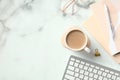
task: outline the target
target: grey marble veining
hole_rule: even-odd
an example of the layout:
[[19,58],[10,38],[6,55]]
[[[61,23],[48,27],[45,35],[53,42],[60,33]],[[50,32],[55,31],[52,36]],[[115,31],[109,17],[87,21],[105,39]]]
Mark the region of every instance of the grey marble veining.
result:
[[25,9],[28,10],[29,8],[29,11],[32,7],[33,0],[22,0],[18,1],[14,0],[1,0],[0,3],[0,46],[3,46],[3,43],[5,43],[8,31],[10,31],[9,27],[7,25],[6,27],[6,22],[12,17],[13,17],[15,13],[21,9]]
[[[57,11],[59,12],[58,8],[60,7],[60,1],[53,0],[53,2],[52,2],[48,0],[33,0],[35,1],[29,0],[1,0],[0,3],[0,32],[0,72],[0,80],[43,80],[45,76],[46,72],[41,72],[45,70],[47,63],[47,61],[45,57],[46,55],[43,54],[45,49],[46,49],[46,45],[48,45],[46,37],[47,32],[46,34],[47,27],[51,27],[51,29],[53,29],[52,26],[48,26],[49,23],[50,25],[52,20],[53,21],[55,17],[56,20]],[[55,2],[54,4],[52,3]]]

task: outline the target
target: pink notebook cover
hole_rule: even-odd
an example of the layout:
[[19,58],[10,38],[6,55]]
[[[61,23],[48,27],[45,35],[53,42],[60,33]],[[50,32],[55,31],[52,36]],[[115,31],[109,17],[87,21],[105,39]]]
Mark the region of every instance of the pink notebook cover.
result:
[[[96,4],[91,5],[91,9],[93,12],[92,17],[91,15],[87,21],[85,21],[84,25],[90,34],[100,43],[107,52],[116,62],[120,63],[120,54],[115,55],[111,55],[113,54],[110,48],[109,49],[109,44],[110,40],[108,26],[106,18],[106,16],[104,4],[106,4],[108,7],[110,11],[111,20],[114,26],[116,25],[118,18],[118,11],[116,7],[114,6],[113,5],[110,0],[103,0],[103,1],[95,3]],[[119,26],[115,32],[115,40],[114,38],[116,49],[117,49],[116,53],[119,52],[120,52],[120,35],[119,37],[120,33],[120,28]]]

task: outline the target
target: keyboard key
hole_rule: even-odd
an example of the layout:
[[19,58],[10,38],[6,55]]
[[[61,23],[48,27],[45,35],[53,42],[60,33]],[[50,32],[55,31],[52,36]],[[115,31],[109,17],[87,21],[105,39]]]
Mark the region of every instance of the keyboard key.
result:
[[112,75],[111,74],[107,74],[107,78],[111,78]]
[[75,58],[71,58],[71,61],[75,61]]
[[87,70],[88,68],[88,66],[84,66],[84,70]]
[[84,65],[88,66],[91,64],[87,63]]
[[89,78],[88,80],[93,80],[93,78]]
[[110,74],[114,74],[114,72],[112,71],[110,71]]
[[81,79],[83,79],[84,75],[82,74],[80,74],[79,77]]
[[77,63],[80,63],[80,60],[76,60]]
[[89,77],[93,77],[94,74],[93,73],[89,73]]
[[74,79],[77,80],[81,80],[78,78]]
[[80,70],[80,73],[83,74],[84,72],[84,70]]
[[79,74],[77,73],[76,72],[74,76],[76,77],[79,77]]
[[92,72],[93,68],[89,67],[88,70],[90,72]]
[[69,64],[73,66],[74,64],[73,60],[72,62],[71,60]]
[[84,80],[88,80],[88,76],[84,76]]
[[104,69],[102,68],[99,69],[102,71],[104,71]]
[[82,63],[81,65],[80,63],[79,68],[81,68],[82,70],[83,67]]
[[120,74],[116,73],[114,74],[117,76]]
[[98,77],[97,73],[96,75],[95,73],[94,78],[96,78],[97,80]]
[[105,77],[107,74],[108,73],[103,72],[102,75],[103,76]]
[[120,80],[120,77],[117,77],[116,80]]
[[101,69],[97,66],[94,68],[99,69]]
[[69,70],[67,70],[66,73],[72,75],[74,75],[74,72]]
[[92,68],[96,66],[92,65],[90,65],[91,68],[92,66]]
[[103,78],[104,77],[100,76],[99,75],[98,80],[102,80]]
[[85,62],[81,61],[81,64],[85,64]]
[[93,73],[97,73],[97,70],[95,69],[93,69]]
[[109,73],[109,70],[106,69],[105,72],[108,73]]
[[66,78],[70,80],[74,80],[76,78],[72,76],[71,76],[67,74],[66,73],[65,78]]
[[75,72],[79,72],[79,68],[75,68]]
[[78,67],[79,63],[75,63],[74,66],[77,67]]
[[116,78],[115,74],[114,76],[113,74],[111,79],[115,80]]
[[89,73],[90,72],[86,71],[85,70],[84,75],[88,75]]
[[98,71],[98,75],[101,75],[102,73],[102,71]]
[[72,66],[68,66],[68,69],[73,71],[74,69],[74,67]]

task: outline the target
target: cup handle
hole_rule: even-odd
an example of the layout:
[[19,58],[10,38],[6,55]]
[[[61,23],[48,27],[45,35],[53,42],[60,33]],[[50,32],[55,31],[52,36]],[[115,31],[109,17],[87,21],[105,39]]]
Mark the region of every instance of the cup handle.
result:
[[83,49],[88,53],[92,52],[91,51],[90,48],[86,47]]

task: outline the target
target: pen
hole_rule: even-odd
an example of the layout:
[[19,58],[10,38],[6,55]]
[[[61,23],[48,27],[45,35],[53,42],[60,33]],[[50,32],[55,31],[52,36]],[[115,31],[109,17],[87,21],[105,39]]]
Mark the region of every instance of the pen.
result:
[[115,55],[117,51],[114,40],[115,35],[114,28],[112,24],[111,18],[110,15],[109,10],[106,4],[104,4],[105,12],[106,17],[107,21],[106,19],[108,25],[109,37],[110,41],[109,42],[109,47],[112,52],[112,55]]

